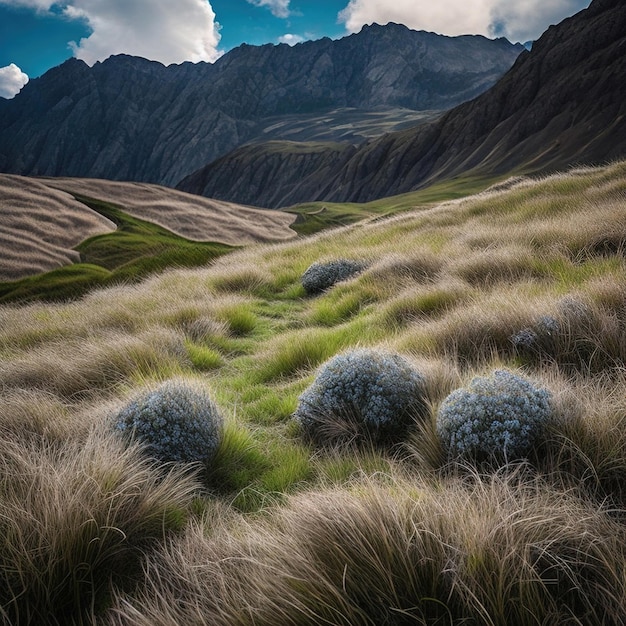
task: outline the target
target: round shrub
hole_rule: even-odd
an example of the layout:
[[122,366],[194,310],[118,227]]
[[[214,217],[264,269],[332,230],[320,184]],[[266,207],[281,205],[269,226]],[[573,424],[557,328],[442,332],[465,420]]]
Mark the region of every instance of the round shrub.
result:
[[542,316],[530,327],[525,328],[512,335],[510,339],[517,353],[521,355],[532,356],[547,356],[553,354],[560,327],[558,320],[551,316]]
[[450,458],[468,458],[477,460],[496,459],[512,460],[522,458],[529,452],[550,415],[550,395],[547,390],[539,388],[526,378],[505,370],[497,370],[488,377],[475,377],[467,387],[455,390],[442,402],[437,415],[437,431]]
[[390,443],[401,439],[414,419],[426,413],[426,403],[423,377],[409,362],[399,355],[368,349],[360,349],[335,356],[321,367],[314,382],[300,397],[294,417],[301,427],[305,436],[315,443],[332,445],[366,441],[377,443]]
[[188,381],[170,380],[151,390],[144,391],[129,402],[115,417],[115,428],[128,441],[135,440],[145,444],[148,454],[163,462],[208,462],[215,456],[221,440],[223,421],[216,406],[205,389],[201,386]]
[[307,293],[311,295],[320,293],[328,289],[340,281],[346,280],[364,270],[366,266],[363,262],[345,259],[338,259],[324,263],[313,263],[304,273],[301,279],[303,287]]

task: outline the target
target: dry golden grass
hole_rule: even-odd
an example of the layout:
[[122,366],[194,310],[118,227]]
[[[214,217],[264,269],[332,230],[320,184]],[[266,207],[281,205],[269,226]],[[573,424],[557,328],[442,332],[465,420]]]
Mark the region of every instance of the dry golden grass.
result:
[[239,245],[272,241],[282,241],[295,238],[296,234],[290,227],[296,215],[216,201],[155,185],[87,179],[53,178],[32,178],[2,174],[0,178],[0,206],[2,210],[2,220],[0,226],[0,242],[3,252],[0,262],[0,281],[10,281],[48,271],[80,260],[79,255],[73,248],[89,237],[115,230],[115,224],[75,199],[74,194],[118,204],[130,214],[159,225],[190,240]]
[[[211,387],[227,421],[226,443],[193,506],[183,505],[187,532],[139,559],[131,550],[138,586],[127,591],[113,580],[115,600],[111,610],[91,604],[100,624],[159,626],[187,625],[450,624],[623,626],[626,609],[626,400],[626,271],[625,162],[604,167],[501,186],[478,196],[297,240],[245,248],[200,269],[167,271],[140,284],[98,291],[69,304],[0,306],[0,451],[5,450],[5,465],[20,468],[13,484],[7,478],[3,497],[13,503],[23,496],[31,519],[47,526],[50,508],[25,497],[21,473],[64,506],[58,487],[117,464],[127,467],[126,454],[102,428],[111,410],[138,388],[175,375],[199,378]],[[304,444],[291,417],[300,393],[311,383],[317,366],[340,351],[368,346],[401,353],[425,376],[431,418],[415,428],[409,441],[389,451],[314,451]],[[448,394],[473,378],[506,366],[551,390],[553,415],[536,449],[521,464],[478,469],[450,464],[435,430],[436,409]],[[369,269],[315,297],[306,296],[299,279],[311,263],[341,257],[366,261]],[[40,534],[30,531],[9,542],[7,555],[27,563],[41,547]],[[22,468],[31,466],[36,448],[49,481]],[[96,497],[76,487],[77,508],[83,502],[96,509]],[[11,507],[7,522],[23,529],[21,513]],[[98,556],[88,551],[85,568],[100,566]],[[82,447],[94,463],[72,460]],[[516,344],[513,337],[524,330],[530,343]],[[135,491],[145,496],[152,489],[149,479]],[[41,611],[46,602],[38,596],[32,611]],[[51,620],[68,616],[57,607]],[[99,441],[106,459],[95,454]]]
[[89,237],[115,230],[115,224],[74,199],[70,194],[54,189],[35,179],[4,174],[0,174],[0,205],[2,216],[0,223],[0,280],[7,281],[47,271],[79,260],[79,254],[71,249]]
[[180,470],[165,473],[159,472],[143,459],[136,449],[124,450],[120,441],[104,429],[95,430],[83,441],[50,442],[0,440],[0,524],[3,540],[0,550],[0,616],[6,624],[92,624],[98,611],[107,604],[113,582],[122,587],[129,584],[137,574],[143,554],[183,524],[186,510],[197,484]]
[[46,185],[72,193],[113,203],[122,207],[131,215],[159,225],[190,240],[215,242],[233,245],[242,245],[259,242],[280,241],[295,238],[296,233],[289,228],[295,219],[295,215],[272,210],[259,209],[223,201],[209,199],[160,186],[144,183],[122,182],[94,179],[53,178],[40,180]]
[[536,481],[523,481],[514,474],[507,477],[451,479],[445,486],[423,482],[419,485],[400,476],[385,476],[357,481],[353,486],[303,494],[290,499],[285,507],[271,511],[265,519],[251,523],[241,520],[213,525],[213,519],[190,527],[186,537],[173,542],[165,553],[147,562],[144,589],[133,598],[119,597],[108,624],[135,626],[211,623],[226,626],[302,625],[461,624],[511,625],[622,624],[626,585],[622,564],[624,557],[624,528],[597,507]]

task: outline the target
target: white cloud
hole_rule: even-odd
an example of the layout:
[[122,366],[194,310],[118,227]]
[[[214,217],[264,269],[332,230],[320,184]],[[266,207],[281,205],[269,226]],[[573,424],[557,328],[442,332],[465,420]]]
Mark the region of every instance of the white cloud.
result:
[[9,98],[14,97],[29,80],[29,77],[15,64],[11,63],[10,65],[0,68],[0,97]]
[[526,0],[522,2],[511,3],[504,0],[497,0],[492,8],[490,15],[491,20],[489,34],[495,36],[504,36],[513,41],[525,41],[538,38],[550,25],[557,24],[565,18],[585,8],[590,4],[590,0]]
[[279,43],[285,43],[291,46],[295,45],[304,41],[305,41],[305,38],[299,35],[295,34],[288,33],[278,38]]
[[78,42],[70,42],[75,56],[90,64],[114,54],[124,53],[144,57],[167,64],[189,61],[213,61],[221,55],[217,49],[220,38],[219,29],[212,6],[208,0],[178,0],[174,2],[158,0],[16,0],[0,0],[0,4],[33,8],[43,11],[53,7],[62,11],[67,18],[84,20],[92,32]]
[[92,31],[90,36],[72,44],[75,56],[89,63],[104,59],[112,54],[123,53],[141,56],[167,64],[188,61],[213,61],[219,56],[217,49],[220,37],[212,6],[205,0],[179,0],[175,2],[164,2],[156,0],[75,0],[67,4],[65,11],[69,17],[85,19]]
[[507,0],[437,0],[437,2],[409,0],[394,0],[393,4],[385,0],[350,0],[349,4],[339,13],[339,21],[345,23],[348,32],[357,32],[364,24],[398,22],[417,30],[426,30],[448,35],[473,34],[482,34],[488,36],[504,36],[513,41],[524,41],[538,38],[547,27],[588,6],[591,0],[518,0],[514,2]]
[[290,16],[291,12],[289,6],[291,0],[247,0],[248,3],[259,7],[267,7],[275,17],[286,18]]

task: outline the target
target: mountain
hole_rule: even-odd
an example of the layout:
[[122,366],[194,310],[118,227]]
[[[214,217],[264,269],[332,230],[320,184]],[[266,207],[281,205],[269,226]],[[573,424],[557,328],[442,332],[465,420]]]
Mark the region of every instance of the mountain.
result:
[[[178,187],[187,191],[218,198],[270,207],[316,200],[361,202],[411,191],[436,181],[469,172],[486,175],[498,175],[513,171],[548,171],[582,163],[601,163],[626,156],[626,4],[620,0],[594,0],[588,8],[550,28],[534,43],[531,51],[522,53],[513,66],[492,88],[478,97],[449,111],[436,121],[406,131],[391,133],[362,145],[346,160],[338,160],[337,150],[317,151],[315,164],[306,161],[299,171],[294,169],[293,153],[306,151],[291,145],[284,156],[285,167],[280,167],[280,158],[272,144],[242,148],[212,163],[182,181]],[[263,178],[263,189],[253,184],[258,178]]]
[[[114,56],[91,67],[73,58],[28,83],[13,100],[0,100],[0,172],[34,175],[90,177],[151,182],[172,185],[188,174],[245,143],[268,137],[360,142],[371,136],[418,121],[423,115],[415,112],[445,110],[479,94],[492,85],[513,63],[523,48],[504,39],[490,40],[480,36],[446,37],[393,24],[367,26],[359,33],[334,41],[327,38],[295,45],[239,46],[215,62],[169,66],[126,55]],[[343,121],[346,108],[374,114],[365,130],[351,131]],[[290,121],[280,134],[283,118]],[[294,130],[311,127],[311,134]],[[326,132],[319,121],[326,118]],[[376,124],[375,114],[383,114]]]

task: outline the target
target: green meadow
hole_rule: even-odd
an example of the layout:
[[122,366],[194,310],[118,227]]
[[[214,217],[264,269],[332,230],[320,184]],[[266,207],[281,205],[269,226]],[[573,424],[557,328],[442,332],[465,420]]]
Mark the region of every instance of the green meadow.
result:
[[[626,604],[626,161],[601,167],[576,169],[542,178],[501,181],[467,179],[365,205],[320,204],[297,207],[300,238],[284,243],[235,248],[187,242],[156,226],[131,218],[107,202],[89,204],[117,223],[119,231],[88,240],[79,246],[84,263],[0,288],[0,616],[6,624],[97,624],[105,626],[260,625],[608,625],[624,624]],[[307,440],[294,416],[301,396],[329,359],[356,349],[373,349],[399,355],[422,375],[427,410],[398,441],[324,446]],[[452,391],[498,369],[509,369],[549,392],[551,419],[524,457],[480,462],[448,455],[435,426],[439,409]],[[114,428],[114,417],[136,394],[173,378],[206,388],[223,417],[223,436],[212,461],[192,464],[158,462],[140,442],[127,443]],[[301,279],[308,267],[342,258],[361,262],[366,269],[314,296],[305,291]]]

